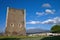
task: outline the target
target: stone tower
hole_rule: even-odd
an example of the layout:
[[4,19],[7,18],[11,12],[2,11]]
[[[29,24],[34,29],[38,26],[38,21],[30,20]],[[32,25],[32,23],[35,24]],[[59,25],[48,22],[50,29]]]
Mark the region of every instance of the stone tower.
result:
[[25,35],[26,35],[25,24],[25,11],[21,9],[20,11],[20,9],[8,8],[7,7],[7,11],[6,24],[6,28],[5,33],[7,36],[18,35],[22,35],[20,36]]

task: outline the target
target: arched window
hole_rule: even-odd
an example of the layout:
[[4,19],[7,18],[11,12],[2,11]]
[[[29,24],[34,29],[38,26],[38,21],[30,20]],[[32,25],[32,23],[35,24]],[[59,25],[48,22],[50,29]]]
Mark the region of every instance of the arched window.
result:
[[14,24],[10,24],[11,27],[14,27]]
[[18,25],[21,29],[22,25],[22,24],[18,24]]

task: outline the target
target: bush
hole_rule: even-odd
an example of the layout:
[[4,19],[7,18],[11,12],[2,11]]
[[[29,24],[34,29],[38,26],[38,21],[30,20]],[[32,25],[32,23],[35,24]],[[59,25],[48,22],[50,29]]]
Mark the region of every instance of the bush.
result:
[[60,33],[60,25],[54,25],[53,27],[52,25],[51,32],[54,33]]
[[46,37],[41,39],[42,40],[60,40],[60,36],[54,36],[50,37]]

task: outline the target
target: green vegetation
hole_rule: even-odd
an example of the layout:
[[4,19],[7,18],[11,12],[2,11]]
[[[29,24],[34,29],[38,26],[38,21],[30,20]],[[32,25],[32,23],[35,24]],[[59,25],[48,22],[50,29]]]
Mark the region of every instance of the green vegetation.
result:
[[33,36],[35,37],[31,36],[30,37],[28,36],[0,36],[0,40],[60,40],[60,36],[52,36],[46,37],[48,36]]
[[42,40],[60,40],[60,36],[54,36],[50,37],[46,37],[41,39]]
[[60,25],[55,25],[51,28],[51,32],[54,33],[60,33]]
[[0,40],[39,40],[47,36],[0,36]]

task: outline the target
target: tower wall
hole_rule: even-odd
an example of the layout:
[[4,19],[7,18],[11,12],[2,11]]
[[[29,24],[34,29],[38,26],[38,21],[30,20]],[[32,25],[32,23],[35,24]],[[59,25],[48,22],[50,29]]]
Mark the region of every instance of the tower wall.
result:
[[24,20],[25,16],[24,10],[15,9],[11,8],[9,8],[7,9],[8,13],[7,11],[6,23],[6,30],[5,31],[6,35],[9,35],[7,36],[12,35],[26,35],[25,26],[25,18]]

